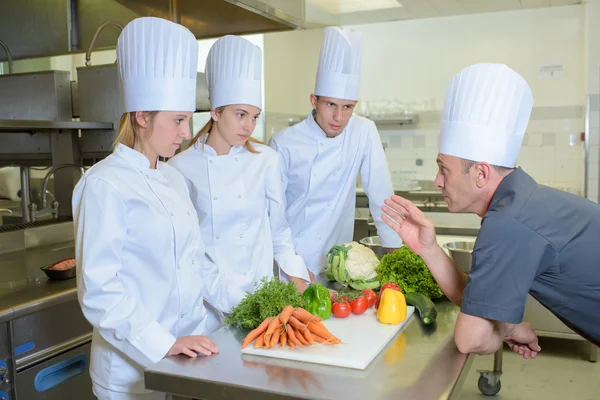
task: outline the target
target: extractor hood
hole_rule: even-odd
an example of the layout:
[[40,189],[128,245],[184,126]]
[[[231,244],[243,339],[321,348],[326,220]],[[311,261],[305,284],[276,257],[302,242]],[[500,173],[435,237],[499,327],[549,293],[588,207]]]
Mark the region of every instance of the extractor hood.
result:
[[[156,16],[176,21],[189,28],[198,39],[218,37],[227,34],[247,34],[280,31],[304,28],[305,10],[305,0],[1,0],[0,5],[0,37],[9,47],[14,59],[20,59],[86,52],[97,28],[106,21],[115,21],[123,26],[135,18],[142,16]],[[115,48],[119,31],[115,28],[106,28],[96,40],[94,48]],[[6,54],[0,50],[0,61],[7,60]]]

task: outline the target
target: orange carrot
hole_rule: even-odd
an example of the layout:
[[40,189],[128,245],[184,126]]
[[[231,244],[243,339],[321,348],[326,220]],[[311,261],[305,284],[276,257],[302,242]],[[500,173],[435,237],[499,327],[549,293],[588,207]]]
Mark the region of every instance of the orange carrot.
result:
[[268,325],[268,328],[266,329],[265,338],[265,343],[266,345],[270,344],[270,341],[271,337],[275,330],[278,325],[279,327],[279,317],[276,317],[272,319]]
[[295,334],[297,339],[304,345],[309,345],[308,341],[305,338],[300,330],[295,330]]
[[329,340],[317,335],[313,334],[312,335],[313,337],[316,342],[323,344],[338,344],[342,342],[340,341],[332,335]]
[[312,314],[306,310],[300,307],[297,307],[293,313],[293,316],[300,321],[305,324],[312,321],[321,321],[323,320],[319,317]]
[[279,342],[281,331],[280,329],[276,329],[271,338],[269,347],[273,347]]
[[311,334],[306,325],[305,325],[292,316],[289,320],[289,324],[297,331],[301,333],[307,343],[302,343],[305,344],[313,344],[314,341]]
[[[294,343],[290,338],[289,340],[289,334],[287,336],[288,338],[288,340],[287,344],[292,350],[295,349],[296,345]],[[286,333],[287,335],[287,331]]]
[[242,347],[241,348],[243,349],[256,339],[263,333],[266,331],[269,324],[273,318],[269,317],[270,318],[265,319],[259,326],[248,334],[244,339],[242,343]]
[[285,347],[287,343],[287,331],[284,329],[282,329],[282,332],[280,336],[280,341],[281,347]]
[[288,321],[294,310],[293,306],[289,305],[285,307],[279,316],[280,319],[280,323],[284,325],[287,324]]
[[256,340],[254,347],[256,348],[260,348],[264,347],[264,335],[260,335]]
[[288,341],[289,341],[300,347],[303,347],[302,343],[299,340],[296,336],[294,331],[292,327],[288,324],[287,326],[286,324],[286,328],[288,336]]
[[307,326],[307,327],[311,333],[319,336],[329,341],[339,341],[339,339],[337,338],[332,334],[324,327],[311,322]]

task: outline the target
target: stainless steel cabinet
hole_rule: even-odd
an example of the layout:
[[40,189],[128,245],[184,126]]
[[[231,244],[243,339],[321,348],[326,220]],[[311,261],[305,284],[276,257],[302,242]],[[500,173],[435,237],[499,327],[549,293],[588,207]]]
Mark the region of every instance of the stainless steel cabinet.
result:
[[18,399],[37,400],[37,399],[54,400],[91,400],[96,399],[92,392],[92,385],[88,370],[91,343],[88,343],[72,349],[33,366],[18,373],[16,379],[16,390]]

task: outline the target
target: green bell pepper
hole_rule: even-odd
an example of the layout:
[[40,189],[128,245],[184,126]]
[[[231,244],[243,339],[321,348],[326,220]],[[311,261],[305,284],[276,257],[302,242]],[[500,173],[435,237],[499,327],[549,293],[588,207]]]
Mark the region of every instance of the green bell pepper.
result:
[[307,310],[312,314],[324,319],[330,318],[332,311],[332,303],[328,289],[321,285],[316,283],[313,283],[304,291],[303,296],[307,303]]

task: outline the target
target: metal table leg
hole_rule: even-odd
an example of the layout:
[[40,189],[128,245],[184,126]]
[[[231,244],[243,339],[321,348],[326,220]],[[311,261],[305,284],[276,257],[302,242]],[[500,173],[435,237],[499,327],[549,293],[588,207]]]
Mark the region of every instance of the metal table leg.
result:
[[597,346],[590,342],[588,342],[588,344],[590,348],[589,352],[589,356],[588,360],[591,362],[597,362],[597,358],[598,348]]
[[480,391],[483,395],[490,396],[494,396],[500,391],[501,387],[500,377],[502,373],[503,348],[501,347],[494,355],[494,364],[493,371],[481,370],[477,370],[480,374],[478,382],[478,387]]

